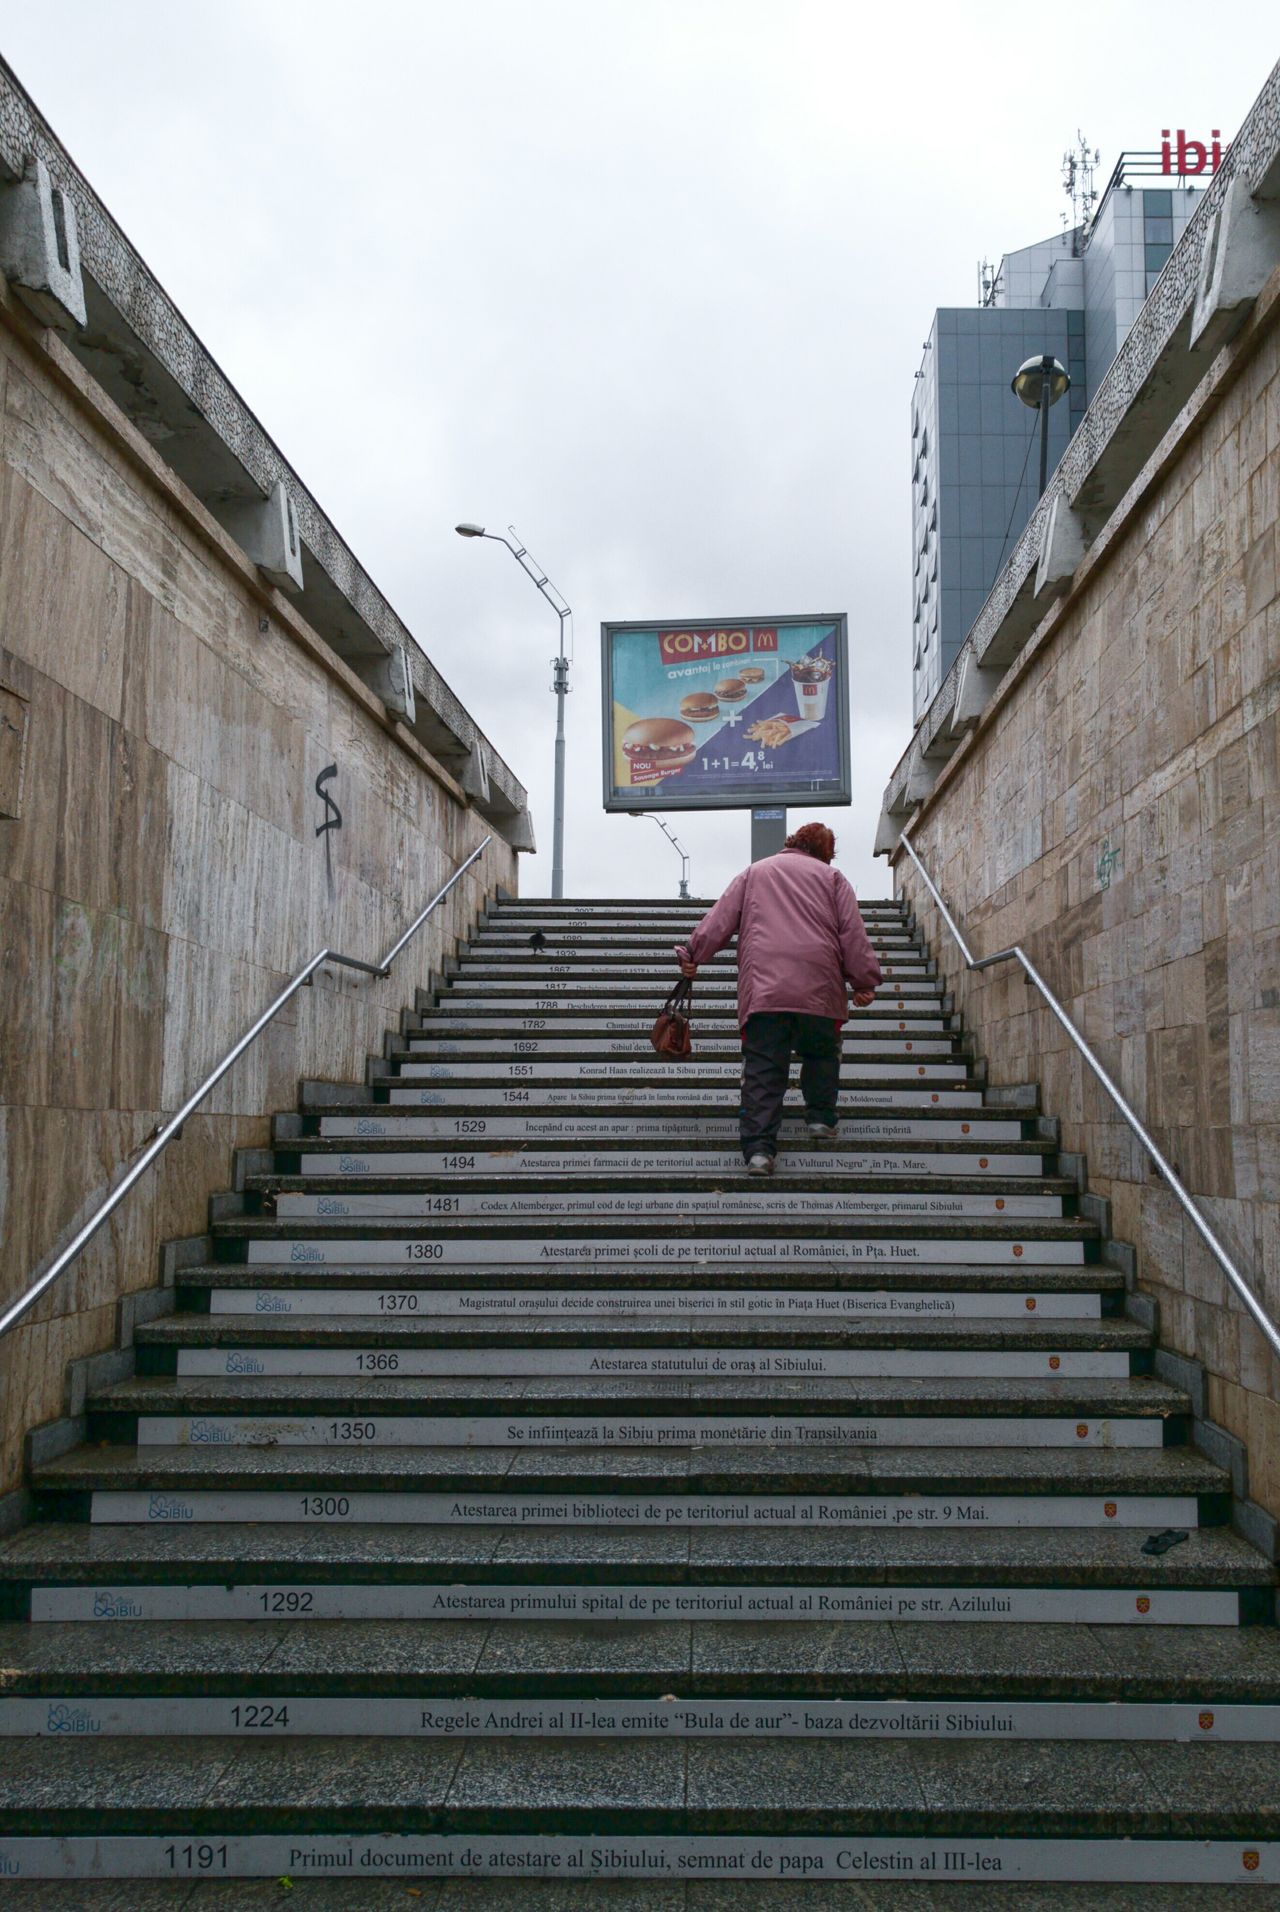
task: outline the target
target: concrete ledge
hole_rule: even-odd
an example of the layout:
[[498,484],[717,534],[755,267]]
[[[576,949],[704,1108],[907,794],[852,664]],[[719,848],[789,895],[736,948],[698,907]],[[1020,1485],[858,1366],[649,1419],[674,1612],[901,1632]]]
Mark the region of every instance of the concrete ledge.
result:
[[1159,1332],[1159,1305],[1155,1298],[1138,1291],[1127,1292],[1125,1299],[1124,1312],[1126,1317],[1137,1322],[1155,1336]]
[[28,1488],[22,1487],[0,1496],[0,1537],[5,1537],[30,1524],[33,1514],[33,1498]]
[[364,1103],[369,1099],[364,1085],[347,1082],[328,1082],[320,1080],[305,1080],[299,1084],[299,1107],[303,1115],[316,1105],[350,1104],[355,1105]]
[[[260,1174],[269,1174],[274,1166],[274,1153],[273,1149],[249,1148],[240,1148],[233,1151],[232,1190],[237,1197],[243,1195],[248,1177]],[[211,1209],[211,1219],[218,1219],[213,1215]]]
[[131,1377],[136,1369],[132,1347],[113,1349],[70,1363],[67,1376],[67,1399],[68,1415],[73,1418],[83,1414],[89,1394]]
[[1017,1085],[995,1085],[987,1088],[986,1099],[991,1107],[1009,1111],[1022,1110],[1030,1114],[1038,1109],[1040,1092],[1037,1084],[1021,1084]]
[[1158,1348],[1154,1356],[1154,1371],[1162,1379],[1180,1388],[1190,1396],[1194,1416],[1199,1422],[1206,1418],[1207,1399],[1204,1369],[1200,1363]]
[[25,1442],[25,1465],[28,1472],[60,1458],[85,1441],[87,1434],[87,1419],[84,1413],[60,1418],[28,1431]]
[[[1086,1158],[1083,1154],[1064,1151],[1059,1151],[1059,1173],[1074,1180],[1081,1197],[1086,1197],[1088,1183]],[[1090,1212],[1085,1210],[1082,1200],[1082,1212]]]

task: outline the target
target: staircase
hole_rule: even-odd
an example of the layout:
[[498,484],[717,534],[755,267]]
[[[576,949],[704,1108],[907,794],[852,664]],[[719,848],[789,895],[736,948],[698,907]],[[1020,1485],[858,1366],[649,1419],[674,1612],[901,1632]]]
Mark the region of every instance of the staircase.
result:
[[693,1060],[658,1061],[646,1034],[698,905],[523,902],[495,910],[364,1091],[312,1087],[216,1205],[208,1258],[179,1269],[173,1312],[137,1329],[136,1374],[88,1399],[88,1441],[33,1471],[38,1520],[0,1547],[5,1606],[0,1734],[0,1876],[15,1905],[44,1878],[162,1880],[110,1905],[206,1904],[201,1882],[249,1877],[332,1882],[325,1905],[507,1905],[778,1906],[792,1882],[852,1882],[858,1905],[934,1904],[902,1890],[1078,1881],[1080,1904],[1175,1902],[1106,1895],[1105,1881],[1203,1886],[1280,1882],[1280,1662],[1272,1566],[1232,1530],[1230,1479],[1189,1445],[1190,1401],[1153,1374],[1153,1347],[1056,1161],[1053,1122],[984,1094],[930,958],[895,903],[864,906],[887,983],[846,1030],[840,1146],[815,1152],[792,1115],[773,1182],[747,1181],[736,1145],[737,1038],[731,956],[700,972]]

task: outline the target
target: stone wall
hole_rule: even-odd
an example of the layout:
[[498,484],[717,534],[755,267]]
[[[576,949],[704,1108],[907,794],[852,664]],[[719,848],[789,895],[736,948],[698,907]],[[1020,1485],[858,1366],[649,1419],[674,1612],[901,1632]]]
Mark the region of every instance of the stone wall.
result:
[[[375,961],[488,830],[452,778],[264,580],[51,332],[41,332],[0,286],[0,1299],[8,1303],[109,1186],[112,1176],[304,962],[321,946]],[[227,1187],[233,1148],[267,1140],[270,1112],[295,1106],[300,1077],[363,1080],[367,1058],[499,885],[515,890],[515,855],[498,836],[384,982],[333,969],[297,998],[228,1077],[85,1254],[0,1346],[0,1494],[20,1479],[22,1433],[61,1412],[67,1363],[115,1344],[119,1298],[156,1283],[160,1244],[204,1229],[209,1192]],[[315,778],[330,763],[342,828],[316,835],[327,814]]]
[[[1280,487],[1280,274],[1274,276],[1247,326],[1180,414],[999,689],[976,731],[951,760],[908,834],[979,956],[1020,941],[1150,1127],[1274,1318],[1280,1318],[1280,600],[1277,596],[1277,523]],[[1013,965],[969,975],[904,853],[894,858],[899,886],[915,907],[997,1085],[1040,1080],[1046,1112],[1063,1120],[1063,1147],[1086,1153],[1091,1190],[1111,1200],[1113,1235],[1137,1245],[1139,1285],[1159,1299],[1161,1343],[1205,1364],[1208,1416],[1248,1443],[1251,1497],[1280,1516],[1280,1365],[1065,1037]]]

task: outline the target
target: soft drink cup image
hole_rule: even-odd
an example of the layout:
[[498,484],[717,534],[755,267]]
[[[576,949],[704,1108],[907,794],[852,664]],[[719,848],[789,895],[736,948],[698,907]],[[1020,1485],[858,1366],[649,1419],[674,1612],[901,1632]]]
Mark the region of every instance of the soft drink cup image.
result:
[[819,721],[825,716],[834,667],[833,660],[821,656],[798,659],[789,666],[798,712],[801,719]]

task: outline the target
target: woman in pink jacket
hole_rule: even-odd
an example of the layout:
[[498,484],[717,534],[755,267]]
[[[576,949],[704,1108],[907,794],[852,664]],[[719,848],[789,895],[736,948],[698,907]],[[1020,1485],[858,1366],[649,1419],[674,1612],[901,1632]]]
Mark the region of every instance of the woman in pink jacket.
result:
[[848,989],[856,1006],[867,1007],[883,978],[848,879],[831,867],[836,841],[828,826],[811,822],[787,838],[783,851],[740,872],[677,954],[684,976],[694,977],[698,966],[738,938],[738,1014],[744,1045],[740,1138],[748,1174],[772,1174],[792,1052],[802,1058],[801,1083],[808,1131],[813,1140],[829,1144],[836,1139],[842,1026],[848,1015]]

